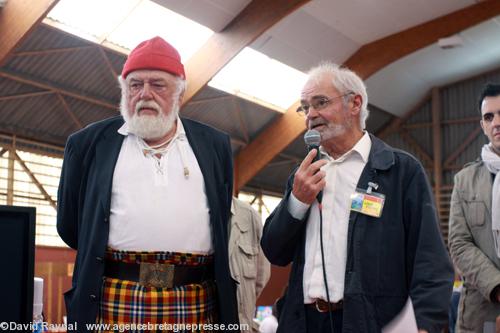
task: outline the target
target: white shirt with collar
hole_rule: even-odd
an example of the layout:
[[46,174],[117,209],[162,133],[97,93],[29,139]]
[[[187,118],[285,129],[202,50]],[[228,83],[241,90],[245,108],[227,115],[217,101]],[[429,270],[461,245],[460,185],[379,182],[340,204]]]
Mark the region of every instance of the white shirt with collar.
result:
[[[326,273],[328,281],[329,293],[331,302],[337,302],[343,299],[345,272],[347,256],[347,239],[351,200],[350,196],[355,192],[361,174],[368,160],[372,142],[367,131],[352,149],[337,159],[333,159],[322,150],[322,153],[329,162],[320,169],[326,172],[326,185],[324,189],[322,202],[323,210],[323,238]],[[306,228],[305,262],[303,280],[304,303],[308,304],[319,298],[326,301],[326,295],[323,277],[320,243],[320,234],[318,201],[315,201],[312,205]],[[299,201],[292,193],[289,198],[288,209],[293,218],[303,219],[310,206]]]
[[[158,160],[149,154],[145,154],[138,137],[128,131],[126,122],[117,132],[125,136],[115,168],[112,183],[110,226],[108,245],[117,250],[140,251],[169,251],[208,254],[213,252],[208,201],[206,194],[204,179],[196,157],[187,139],[181,120],[177,117],[177,130],[166,151]],[[189,173],[185,175],[186,166]]]

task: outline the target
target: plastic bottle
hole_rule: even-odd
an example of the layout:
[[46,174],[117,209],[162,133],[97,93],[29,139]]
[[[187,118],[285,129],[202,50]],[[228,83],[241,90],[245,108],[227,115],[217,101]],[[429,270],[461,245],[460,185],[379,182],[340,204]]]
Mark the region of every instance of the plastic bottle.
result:
[[42,313],[43,309],[43,279],[38,277],[34,277],[33,312],[33,332],[38,333],[43,333],[43,317]]

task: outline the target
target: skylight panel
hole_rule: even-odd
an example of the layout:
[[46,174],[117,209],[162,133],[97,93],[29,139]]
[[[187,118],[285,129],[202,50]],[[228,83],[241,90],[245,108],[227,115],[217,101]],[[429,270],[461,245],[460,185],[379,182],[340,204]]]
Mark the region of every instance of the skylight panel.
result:
[[227,65],[209,82],[209,86],[252,101],[282,112],[286,111],[295,102],[299,99],[300,92],[307,79],[307,75],[302,72],[297,70],[267,56],[259,52],[247,47],[239,54]]
[[143,1],[117,29],[109,36],[108,40],[130,50],[142,41],[156,36],[160,36],[174,46],[179,52],[184,63],[208,40],[213,33],[213,31],[164,7],[150,1]]
[[60,23],[72,31],[87,39],[91,37],[96,41],[101,39],[114,29],[134,8],[143,0],[87,0],[83,1],[79,0],[60,0],[56,6],[50,11],[47,17]]
[[51,22],[55,22],[57,27],[91,41],[102,44],[119,46],[125,54],[142,41],[157,36],[161,36],[175,47],[181,55],[183,62],[190,58],[212,35],[213,31],[162,6],[148,0],[61,0],[47,16]]

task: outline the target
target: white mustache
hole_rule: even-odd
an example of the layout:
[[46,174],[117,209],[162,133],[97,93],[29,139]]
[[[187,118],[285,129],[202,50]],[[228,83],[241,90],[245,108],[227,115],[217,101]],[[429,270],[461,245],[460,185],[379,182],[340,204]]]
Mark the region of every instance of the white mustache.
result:
[[152,109],[158,112],[159,114],[160,110],[160,106],[154,101],[147,101],[141,100],[136,104],[135,109],[135,113],[137,114],[141,109],[146,108]]
[[312,128],[319,125],[327,125],[327,123],[322,119],[317,118],[312,120],[309,123],[309,127]]

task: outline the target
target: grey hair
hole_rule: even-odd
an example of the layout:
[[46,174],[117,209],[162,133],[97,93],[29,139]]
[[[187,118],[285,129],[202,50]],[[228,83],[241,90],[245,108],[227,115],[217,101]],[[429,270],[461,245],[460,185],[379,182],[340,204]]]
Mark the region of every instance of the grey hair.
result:
[[366,87],[362,79],[355,73],[349,69],[330,62],[323,62],[309,70],[308,74],[309,76],[309,80],[319,81],[325,74],[331,75],[334,88],[339,91],[342,95],[351,92],[361,96],[362,102],[360,116],[360,126],[363,131],[366,126],[366,120],[369,116],[368,103],[368,97]]

